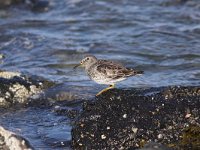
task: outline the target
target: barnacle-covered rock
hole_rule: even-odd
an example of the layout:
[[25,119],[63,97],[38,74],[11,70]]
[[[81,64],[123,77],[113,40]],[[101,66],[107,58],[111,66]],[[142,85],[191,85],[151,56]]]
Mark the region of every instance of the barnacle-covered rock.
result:
[[45,80],[43,78],[42,80],[36,77],[28,77],[24,76],[17,72],[14,72],[0,71],[0,107],[9,107],[14,105],[15,104],[26,104],[30,98],[38,98],[37,95],[41,94],[43,91],[45,89],[52,85],[53,85],[53,83]]
[[[72,145],[74,149],[137,149],[142,147],[150,142],[156,142],[172,148],[198,149],[199,143],[198,134],[200,130],[200,87],[179,87],[174,87],[142,89],[134,89],[122,90],[114,89],[104,93],[92,101],[85,102],[83,106],[83,110],[76,122],[72,130]],[[192,131],[190,136],[195,138],[186,138],[188,134],[184,131]],[[195,130],[189,128],[195,126]]]
[[29,142],[24,138],[18,135],[16,135],[16,134],[5,129],[1,126],[0,127],[0,149],[3,150],[31,150],[33,149]]

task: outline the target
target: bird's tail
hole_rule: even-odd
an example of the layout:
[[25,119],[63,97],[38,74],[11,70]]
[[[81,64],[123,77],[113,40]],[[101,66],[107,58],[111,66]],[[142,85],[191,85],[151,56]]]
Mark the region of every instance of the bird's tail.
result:
[[124,74],[127,76],[142,75],[144,72],[144,71],[129,69],[128,69],[124,71]]

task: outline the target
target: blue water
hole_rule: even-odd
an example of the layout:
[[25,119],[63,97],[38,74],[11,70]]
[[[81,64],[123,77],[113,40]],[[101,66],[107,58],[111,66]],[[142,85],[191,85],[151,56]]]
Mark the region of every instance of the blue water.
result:
[[[180,3],[174,0],[136,0],[132,1],[128,0],[98,0],[94,1],[88,0],[51,0],[49,10],[44,12],[35,12],[30,10],[25,4],[14,6],[0,10],[0,53],[3,53],[6,57],[0,67],[5,70],[15,71],[19,71],[25,74],[41,76],[60,84],[52,95],[58,95],[58,97],[64,93],[69,94],[65,97],[76,99],[92,97],[97,92],[104,87],[89,80],[82,69],[72,70],[73,66],[79,62],[85,54],[92,54],[99,58],[108,59],[119,61],[127,66],[142,70],[146,73],[142,76],[131,78],[117,85],[117,88],[146,87],[157,87],[173,85],[200,85],[200,2],[197,0],[191,0],[185,3]],[[49,128],[46,128],[45,121],[41,120],[40,124],[35,122],[34,126],[25,126],[32,115],[27,115],[36,111],[31,109],[27,113],[23,113],[25,122],[21,125],[25,130],[36,129],[40,126],[44,126],[44,131],[50,134]],[[65,123],[66,127],[55,126],[54,132],[62,134],[64,129],[69,136],[70,125]],[[5,126],[13,127],[19,128],[11,120],[11,124],[4,119],[0,119],[0,121],[5,121]],[[36,133],[30,136],[24,131],[22,134],[35,144],[36,139],[32,136]],[[50,112],[49,119],[53,118],[57,123],[57,116]],[[37,142],[46,147],[45,142],[40,137]],[[48,110],[42,110],[40,114],[34,114],[38,117]],[[55,134],[53,137],[59,140],[60,136]],[[8,119],[13,117],[8,115]]]
[[25,108],[27,109],[15,110],[11,110],[7,113],[1,114],[1,120],[0,118],[1,125],[14,132],[19,135],[21,135],[27,139],[35,149],[39,150],[48,149],[63,149],[63,147],[69,147],[70,142],[71,138],[71,131],[70,120],[65,117],[67,116],[59,116],[52,112],[51,110],[47,109],[43,110],[35,108]]

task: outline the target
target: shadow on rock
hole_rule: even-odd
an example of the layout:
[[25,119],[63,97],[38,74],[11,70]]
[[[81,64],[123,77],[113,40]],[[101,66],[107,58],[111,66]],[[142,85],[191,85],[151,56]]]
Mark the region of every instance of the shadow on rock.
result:
[[170,87],[166,88],[152,88],[143,90],[141,89],[119,90],[113,89],[98,97],[92,102],[85,102],[83,105],[83,110],[76,122],[72,130],[72,145],[74,149],[134,149],[141,148],[150,141],[163,144],[168,147],[190,149],[199,149],[199,139],[193,140],[193,144],[187,139],[183,140],[185,129],[190,130],[191,126],[195,126],[196,132],[191,132],[191,134],[196,134],[200,132],[200,122],[199,118],[200,114],[200,87]]

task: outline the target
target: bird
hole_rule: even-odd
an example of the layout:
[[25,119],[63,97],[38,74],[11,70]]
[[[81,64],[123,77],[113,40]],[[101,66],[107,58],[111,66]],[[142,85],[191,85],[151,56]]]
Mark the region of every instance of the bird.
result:
[[145,72],[137,70],[130,68],[128,68],[121,64],[121,63],[110,60],[97,59],[94,55],[86,55],[80,62],[80,63],[73,67],[75,69],[80,66],[84,67],[85,71],[91,80],[92,80],[99,84],[109,85],[109,87],[105,88],[95,95],[98,96],[110,89],[112,89],[114,88],[116,83],[124,80],[131,76],[140,75],[144,73]]

